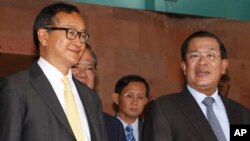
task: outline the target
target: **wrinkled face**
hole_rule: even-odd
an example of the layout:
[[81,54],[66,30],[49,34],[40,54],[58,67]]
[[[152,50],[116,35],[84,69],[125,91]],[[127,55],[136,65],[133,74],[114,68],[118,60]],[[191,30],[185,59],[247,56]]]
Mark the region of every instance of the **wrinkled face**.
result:
[[193,38],[190,42],[188,46],[186,57],[186,62],[182,62],[182,66],[184,73],[186,76],[187,83],[193,88],[200,92],[201,92],[207,95],[210,95],[216,91],[221,75],[225,73],[227,68],[228,62],[226,59],[221,59],[221,55],[218,42],[213,38],[209,37],[200,37],[198,38]]
[[123,119],[135,119],[140,115],[142,114],[144,107],[148,100],[148,99],[146,96],[146,88],[143,82],[131,82],[122,90],[121,94],[114,94],[117,95],[117,99],[116,99],[115,103],[117,103],[119,108],[119,116]]
[[[47,60],[49,62],[60,70],[67,70],[72,67],[72,66],[77,64],[85,48],[85,43],[83,43],[79,40],[79,36],[72,40],[67,38],[65,30],[54,30],[40,29],[39,28],[38,33],[39,40],[41,44],[40,48],[40,52],[41,56]],[[52,27],[56,27],[71,28],[75,29],[79,32],[84,32],[85,30],[85,24],[82,17],[77,13],[74,12],[72,13],[58,12],[54,20],[54,24],[50,26]]]
[[92,89],[94,88],[95,82],[95,73],[94,58],[92,57],[89,49],[86,49],[83,54],[79,62],[76,66],[72,68],[72,72],[75,77],[81,82],[85,84]]

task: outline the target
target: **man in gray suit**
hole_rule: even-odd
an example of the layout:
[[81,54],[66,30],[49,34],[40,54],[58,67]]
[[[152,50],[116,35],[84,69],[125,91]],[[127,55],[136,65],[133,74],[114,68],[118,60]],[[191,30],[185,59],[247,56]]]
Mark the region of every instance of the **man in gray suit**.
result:
[[[81,83],[72,76],[71,67],[77,64],[84,50],[89,36],[86,30],[85,23],[77,7],[69,4],[61,3],[57,3],[48,6],[43,9],[36,18],[33,30],[33,36],[34,42],[40,53],[40,59],[28,69],[8,77],[0,81],[0,140],[3,141],[107,141],[106,131],[105,131],[101,104],[99,98],[96,93]],[[73,104],[75,111],[74,116],[71,115],[72,110],[68,110]],[[69,93],[71,98],[71,106],[69,106],[67,99]],[[68,79],[70,85],[63,83],[62,78]],[[72,122],[72,118],[77,119],[77,124]],[[77,125],[78,132],[75,130]],[[67,92],[65,87],[69,88]]]
[[[145,114],[145,119],[143,127],[143,141],[215,141],[220,140],[229,141],[230,135],[230,125],[235,124],[250,124],[250,113],[248,109],[237,103],[222,96],[218,91],[218,85],[221,75],[225,74],[228,65],[227,54],[225,47],[218,37],[216,37],[213,33],[205,31],[199,31],[190,35],[184,42],[181,47],[182,63],[182,67],[185,77],[186,75],[187,86],[179,93],[163,96],[151,102]],[[207,106],[208,99],[211,100],[213,110],[211,110],[211,106]],[[210,120],[212,116],[214,120]],[[217,124],[213,124],[216,120]]]

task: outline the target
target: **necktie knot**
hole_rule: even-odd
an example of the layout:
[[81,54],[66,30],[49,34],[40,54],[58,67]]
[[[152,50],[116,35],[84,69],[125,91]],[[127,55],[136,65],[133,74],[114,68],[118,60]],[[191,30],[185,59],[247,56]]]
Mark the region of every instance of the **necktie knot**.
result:
[[126,131],[129,132],[133,132],[133,129],[131,125],[129,125],[126,127]]
[[212,97],[206,97],[202,102],[204,105],[208,107],[208,106],[212,106],[213,102],[214,102],[214,98]]
[[69,78],[68,80],[67,76],[64,76],[62,79],[63,84],[65,85],[69,85]]

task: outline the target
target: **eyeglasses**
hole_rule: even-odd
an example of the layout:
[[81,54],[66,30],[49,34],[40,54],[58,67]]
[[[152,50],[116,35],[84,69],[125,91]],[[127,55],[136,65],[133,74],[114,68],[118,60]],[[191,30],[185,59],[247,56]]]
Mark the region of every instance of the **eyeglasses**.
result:
[[122,95],[122,96],[129,100],[136,100],[141,101],[146,100],[146,95],[145,97],[146,94],[141,93],[137,93],[136,95],[136,93],[132,91],[129,91],[125,93],[120,94]]
[[199,61],[202,56],[207,59],[211,61],[212,61],[216,59],[221,58],[221,55],[217,52],[212,52],[214,51],[210,52],[202,53],[196,52],[188,53],[187,55],[187,59],[197,61],[198,59]]
[[97,67],[96,69],[93,64],[87,65],[78,64],[72,67],[75,68],[86,71],[95,72],[97,71]]
[[44,27],[44,29],[51,30],[62,30],[66,31],[66,36],[68,39],[73,40],[78,36],[79,36],[79,38],[82,43],[86,43],[89,37],[89,34],[86,32],[79,32],[75,29],[71,28],[57,27]]

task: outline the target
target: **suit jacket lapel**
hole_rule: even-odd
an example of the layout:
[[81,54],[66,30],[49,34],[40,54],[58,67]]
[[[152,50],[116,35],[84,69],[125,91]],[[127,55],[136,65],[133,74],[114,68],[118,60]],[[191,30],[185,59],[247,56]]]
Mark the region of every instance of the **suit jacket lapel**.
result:
[[53,89],[48,80],[41,69],[36,62],[31,68],[30,71],[31,78],[31,83],[37,92],[40,96],[43,101],[47,104],[49,108],[55,116],[67,129],[70,133],[74,136],[74,135],[68,122],[67,118]]
[[221,98],[225,106],[229,122],[229,124],[240,124],[242,121],[242,114],[241,116],[240,112],[236,111],[238,110],[234,108],[236,107],[231,106],[233,105],[229,103],[231,102],[222,96],[221,97]]
[[139,141],[141,141],[142,135],[142,125],[143,125],[142,121],[139,120],[138,126],[139,132]]
[[185,115],[189,120],[193,126],[197,129],[197,131],[204,139],[205,140],[217,140],[215,135],[206,118],[199,106],[193,97],[186,88],[179,96],[181,103],[180,102],[183,111]]

